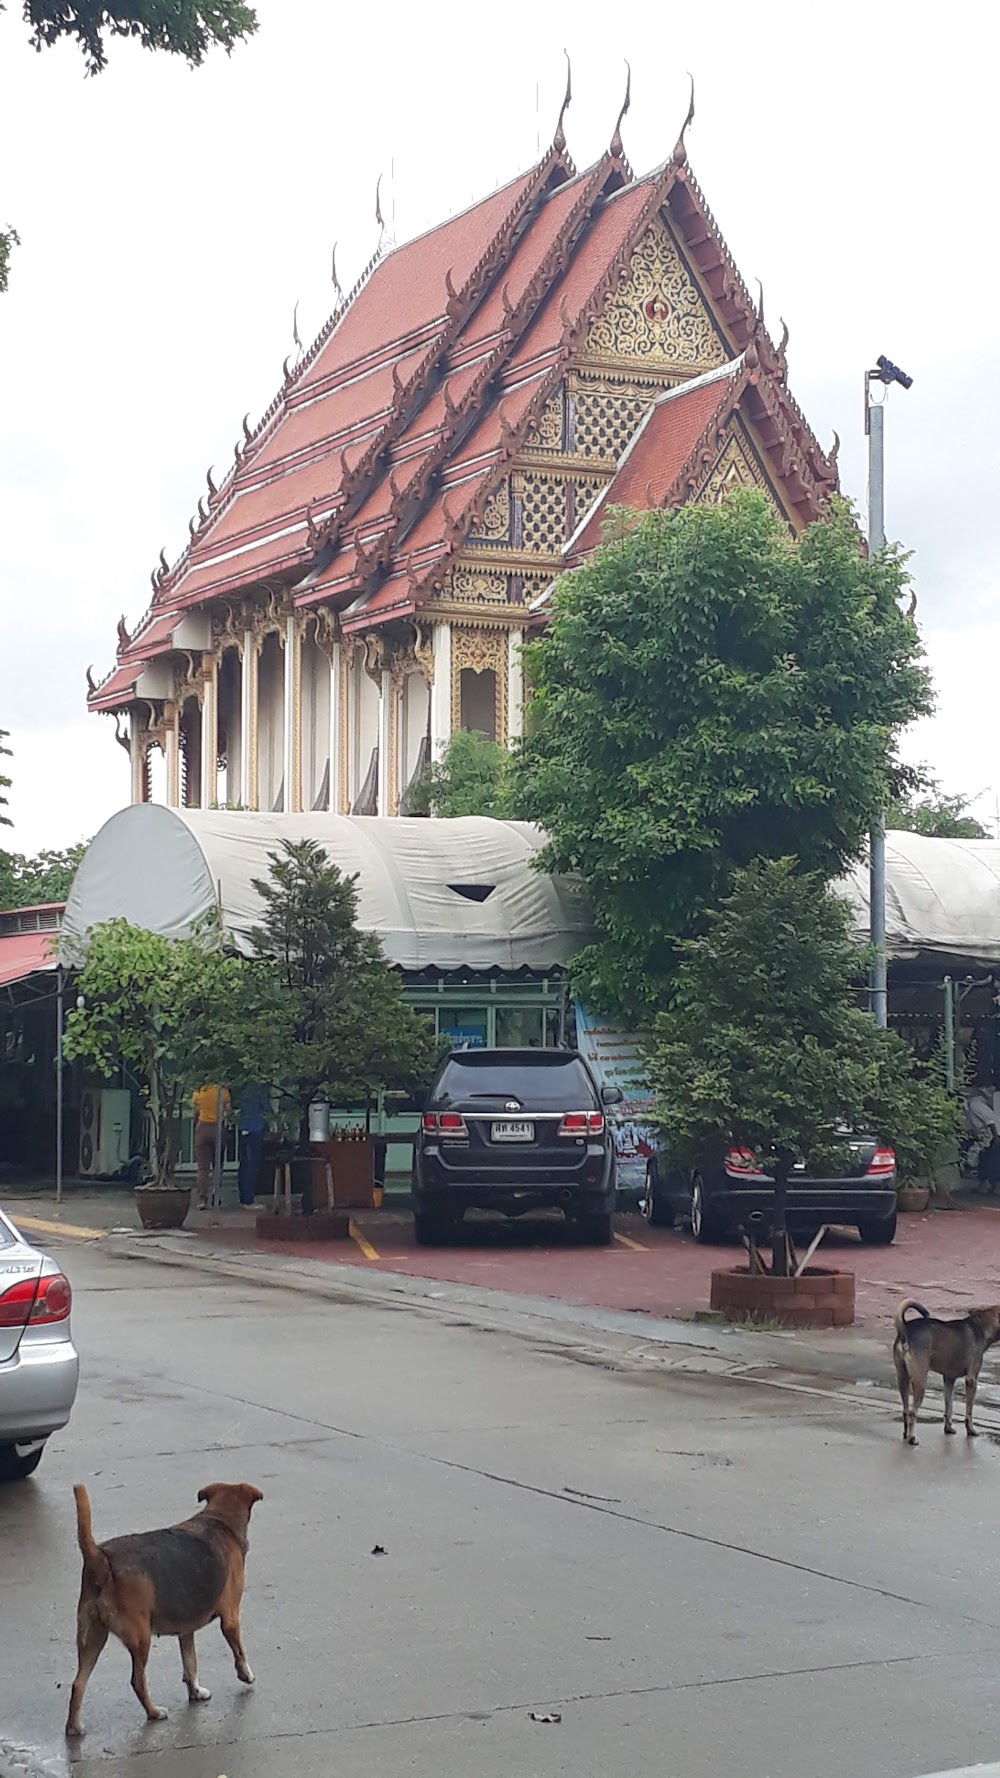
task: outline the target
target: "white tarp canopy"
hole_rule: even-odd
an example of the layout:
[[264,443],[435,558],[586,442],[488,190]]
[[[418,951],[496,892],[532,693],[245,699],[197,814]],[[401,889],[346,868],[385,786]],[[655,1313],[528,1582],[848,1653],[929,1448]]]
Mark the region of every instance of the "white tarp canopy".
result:
[[[994,841],[938,839],[907,832],[891,831],[886,836],[886,931],[889,956],[901,959],[920,955],[948,957],[986,964],[1000,963],[1000,843]],[[869,929],[869,889],[867,864],[860,864],[838,888],[850,902],[858,932],[866,937]]]
[[137,804],[112,817],[93,839],[75,876],[63,921],[60,956],[67,964],[80,961],[87,930],[115,917],[169,937],[187,936],[203,916],[220,906],[224,928],[237,948],[247,950],[247,934],[260,919],[261,905],[251,880],[268,877],[268,857],[286,840],[316,839],[343,873],[358,876],[360,924],[380,937],[387,959],[404,970],[545,970],[566,964],[590,935],[587,908],[574,884],[530,868],[545,836],[529,824],[482,818],[446,820],[339,816],[326,813],[276,814],[170,808]]
[[[80,941],[90,927],[117,916],[167,936],[185,936],[205,914],[220,905],[225,928],[239,949],[261,912],[251,879],[267,877],[268,857],[284,839],[315,838],[346,874],[358,874],[360,922],[380,936],[388,960],[406,970],[549,969],[567,964],[591,935],[586,899],[572,881],[550,878],[531,867],[544,836],[530,824],[475,818],[444,820],[177,810],[141,804],[115,815],[94,838],[75,877],[62,926],[61,957],[68,964],[80,958]],[[886,843],[887,939],[890,958],[952,957],[985,964],[1000,963],[1000,842],[943,840],[892,831]],[[868,933],[868,871],[862,863],[838,886],[851,905],[859,937]]]

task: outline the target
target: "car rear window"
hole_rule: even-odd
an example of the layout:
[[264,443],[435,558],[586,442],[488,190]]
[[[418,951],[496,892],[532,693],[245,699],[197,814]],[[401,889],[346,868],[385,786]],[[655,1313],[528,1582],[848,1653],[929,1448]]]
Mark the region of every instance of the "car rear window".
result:
[[4,1217],[0,1213],[0,1249],[16,1245],[14,1236]]
[[513,1054],[508,1058],[473,1051],[446,1064],[433,1096],[435,1103],[443,1105],[473,1099],[493,1101],[515,1098],[525,1107],[541,1111],[589,1108],[597,1103],[594,1087],[586,1068],[577,1056],[563,1052],[539,1052],[537,1057]]

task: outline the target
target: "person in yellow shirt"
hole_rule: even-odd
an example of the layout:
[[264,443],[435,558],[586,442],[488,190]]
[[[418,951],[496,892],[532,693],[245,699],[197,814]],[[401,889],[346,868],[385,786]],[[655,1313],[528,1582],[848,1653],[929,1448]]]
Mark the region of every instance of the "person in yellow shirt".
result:
[[207,1207],[215,1165],[216,1130],[220,1115],[220,1092],[221,1096],[221,1118],[224,1125],[228,1122],[231,1110],[231,1098],[228,1089],[215,1084],[208,1084],[195,1091],[192,1097],[195,1116],[194,1151],[197,1173],[197,1203],[199,1210]]

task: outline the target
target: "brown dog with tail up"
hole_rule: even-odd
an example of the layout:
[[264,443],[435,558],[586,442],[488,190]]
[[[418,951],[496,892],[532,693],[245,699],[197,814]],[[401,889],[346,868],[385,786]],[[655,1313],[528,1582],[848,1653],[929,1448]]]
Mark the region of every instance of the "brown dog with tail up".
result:
[[[911,1298],[901,1303],[895,1316],[894,1362],[903,1408],[903,1438],[909,1445],[916,1445],[916,1422],[931,1370],[942,1376],[944,1385],[944,1433],[953,1434],[955,1430],[952,1414],[954,1388],[958,1378],[965,1378],[965,1426],[968,1437],[976,1437],[973,1414],[978,1378],[987,1350],[1000,1339],[1000,1305],[977,1308],[957,1320],[944,1320],[932,1317],[922,1304]],[[919,1319],[905,1319],[910,1311]]]
[[198,1685],[194,1633],[217,1618],[234,1656],[238,1679],[249,1686],[255,1681],[242,1644],[240,1618],[249,1519],[253,1506],[264,1498],[260,1490],[248,1483],[213,1483],[199,1490],[202,1512],[168,1529],[118,1537],[98,1546],[93,1537],[89,1496],[81,1484],[74,1488],[83,1572],[78,1610],[78,1669],[72,1689],[66,1732],[71,1738],[82,1734],[81,1707],[87,1682],[110,1634],[117,1636],[132,1656],[132,1686],[150,1721],[162,1720],[168,1713],[151,1702],[146,1679],[146,1666],[153,1634],[179,1637],[183,1676],[191,1703],[209,1700],[210,1692]]

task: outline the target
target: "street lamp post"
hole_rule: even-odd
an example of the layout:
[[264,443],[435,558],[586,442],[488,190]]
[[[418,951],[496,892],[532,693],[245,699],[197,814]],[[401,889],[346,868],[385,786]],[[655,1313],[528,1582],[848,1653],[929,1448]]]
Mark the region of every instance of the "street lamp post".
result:
[[[908,390],[914,380],[884,356],[879,356],[875,369],[865,372],[865,428],[869,443],[869,552],[872,557],[884,548],[884,400],[872,402],[870,385],[876,381],[887,387],[894,382]],[[877,1027],[887,1028],[887,969],[885,859],[885,827],[883,816],[875,822],[870,837],[870,939],[873,955],[871,975],[871,1007]]]

